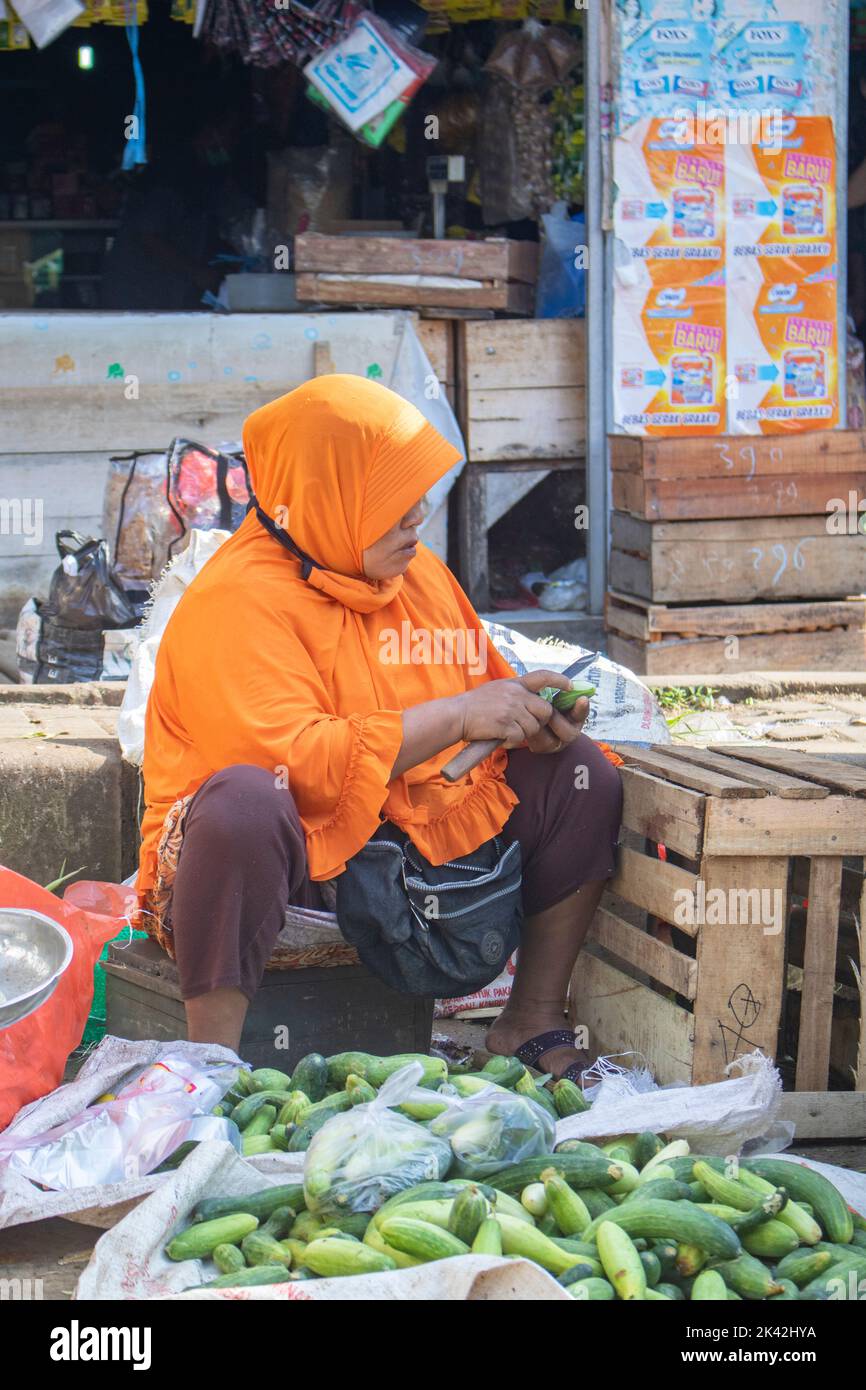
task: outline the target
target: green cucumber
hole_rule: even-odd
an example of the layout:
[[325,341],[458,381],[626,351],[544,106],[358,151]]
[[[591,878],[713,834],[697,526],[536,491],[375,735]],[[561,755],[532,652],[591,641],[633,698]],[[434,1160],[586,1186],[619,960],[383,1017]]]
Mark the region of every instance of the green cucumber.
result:
[[640,1251],[639,1256],[644,1269],[647,1286],[652,1287],[658,1286],[661,1276],[661,1263],[657,1254],[653,1250]]
[[590,1103],[585,1099],[582,1089],[574,1082],[567,1078],[561,1078],[554,1083],[552,1090],[552,1095],[555,1107],[559,1116],[563,1118],[590,1110]]
[[287,1236],[296,1218],[296,1213],[293,1207],[289,1205],[285,1205],[274,1210],[264,1223],[259,1227],[259,1233],[278,1240]]
[[264,1104],[259,1109],[242,1131],[244,1141],[257,1136],[269,1135],[270,1128],[276,1124],[277,1108],[272,1104]]
[[580,1188],[580,1195],[592,1218],[594,1219],[615,1208],[617,1204],[607,1193],[595,1188]]
[[747,1252],[760,1258],[777,1260],[797,1250],[800,1243],[797,1234],[778,1220],[769,1220],[747,1232],[739,1231],[741,1242]]
[[253,1231],[241,1241],[241,1249],[247,1265],[251,1267],[258,1265],[274,1265],[282,1262],[288,1265],[290,1261],[290,1256],[273,1236],[265,1234],[261,1231]]
[[269,1133],[264,1135],[255,1134],[251,1135],[243,1134],[241,1138],[241,1155],[246,1158],[277,1151],[282,1151],[277,1144],[273,1141]]
[[265,1090],[253,1094],[246,1098],[233,1110],[231,1118],[241,1131],[245,1131],[254,1118],[264,1106],[274,1106],[274,1119],[276,1119],[277,1110],[282,1108],[285,1103],[289,1098],[288,1092]]
[[719,1263],[715,1267],[721,1275],[727,1286],[746,1300],[762,1300],[784,1291],[783,1287],[766,1266],[753,1256],[744,1252],[735,1259]]
[[838,1244],[850,1244],[854,1228],[853,1217],[841,1193],[822,1175],[798,1163],[782,1160],[759,1158],[746,1161],[743,1167],[779,1187],[783,1187],[793,1200],[807,1202],[812,1206],[817,1220],[829,1240]]
[[290,1075],[282,1071],[274,1068],[261,1068],[252,1072],[250,1079],[252,1083],[254,1093],[268,1090],[289,1092],[292,1088]]
[[242,1213],[255,1216],[259,1221],[266,1221],[278,1208],[288,1206],[299,1212],[304,1209],[304,1195],[303,1186],[299,1184],[268,1186],[253,1193],[236,1196],[203,1199],[195,1206],[194,1217],[195,1222],[208,1221],[221,1217]]
[[568,1287],[569,1294],[577,1300],[600,1301],[612,1301],[617,1297],[612,1285],[605,1279],[597,1277],[590,1277],[575,1282]]
[[703,1270],[696,1278],[691,1291],[691,1301],[727,1301],[727,1287],[721,1275],[717,1270]]
[[482,1223],[471,1245],[472,1253],[497,1256],[502,1254],[502,1239],[501,1228],[496,1218],[487,1218]]
[[544,1171],[550,1168],[561,1174],[570,1186],[581,1189],[594,1187],[607,1188],[622,1178],[623,1172],[620,1166],[611,1163],[604,1154],[594,1157],[578,1153],[558,1152],[527,1159],[512,1165],[490,1176],[489,1180],[492,1185],[510,1195],[521,1192],[529,1183],[538,1181]]
[[498,1085],[508,1089],[513,1088],[523,1075],[525,1070],[524,1065],[515,1057],[491,1057],[482,1069],[482,1074],[489,1074]]
[[345,1089],[350,1099],[350,1104],[353,1106],[372,1102],[376,1097],[376,1091],[368,1081],[351,1073],[347,1078]]
[[173,1237],[165,1249],[165,1254],[173,1261],[204,1258],[211,1255],[218,1246],[224,1244],[238,1244],[259,1226],[256,1216],[240,1212],[191,1225]]
[[382,1238],[387,1244],[415,1258],[426,1262],[447,1258],[457,1255],[469,1253],[469,1245],[450,1232],[426,1222],[397,1214],[392,1214],[379,1228]]
[[664,1142],[656,1133],[645,1131],[635,1135],[635,1156],[633,1161],[640,1170],[666,1146]]
[[680,1244],[697,1246],[716,1259],[734,1259],[741,1251],[740,1241],[731,1227],[710,1214],[700,1211],[693,1203],[682,1201],[645,1200],[626,1203],[596,1219],[583,1235],[585,1241],[592,1238],[603,1220],[614,1222],[629,1234],[651,1238],[673,1237]]
[[657,1199],[670,1201],[691,1200],[693,1195],[688,1185],[673,1179],[662,1178],[653,1180],[635,1187],[625,1195],[623,1205],[636,1201]]
[[303,1257],[305,1267],[321,1277],[340,1277],[394,1270],[397,1266],[393,1259],[360,1242],[332,1237],[319,1237],[308,1244]]
[[602,1266],[597,1262],[582,1261],[568,1268],[563,1274],[557,1276],[557,1282],[566,1287],[580,1280],[596,1277]]
[[244,1255],[239,1247],[233,1244],[224,1243],[214,1248],[211,1257],[220,1274],[226,1274],[246,1267],[246,1261]]
[[473,1185],[464,1188],[453,1201],[448,1219],[448,1229],[468,1246],[472,1246],[480,1228],[489,1215],[489,1204],[478,1188]]
[[666,1282],[662,1282],[655,1286],[657,1291],[665,1294],[668,1299],[677,1301],[681,1301],[685,1300],[685,1295],[682,1289],[677,1285]]
[[799,1290],[796,1284],[789,1280],[776,1277],[782,1286],[783,1291],[778,1294],[772,1295],[770,1301],[797,1301],[799,1298]]
[[216,1278],[196,1287],[203,1288],[223,1288],[246,1287],[282,1283],[290,1279],[286,1263],[269,1265],[259,1265],[223,1274]]
[[800,1290],[799,1297],[806,1301],[861,1301],[866,1287],[866,1256],[860,1259],[851,1257],[839,1261]]
[[808,1248],[796,1250],[783,1257],[775,1267],[775,1275],[780,1280],[790,1280],[799,1287],[803,1287],[824,1273],[834,1262],[834,1256],[828,1251],[816,1251]]
[[286,1088],[291,1091],[299,1090],[304,1092],[313,1103],[324,1098],[329,1076],[328,1063],[322,1055],[314,1052],[302,1057],[293,1070],[290,1085]]

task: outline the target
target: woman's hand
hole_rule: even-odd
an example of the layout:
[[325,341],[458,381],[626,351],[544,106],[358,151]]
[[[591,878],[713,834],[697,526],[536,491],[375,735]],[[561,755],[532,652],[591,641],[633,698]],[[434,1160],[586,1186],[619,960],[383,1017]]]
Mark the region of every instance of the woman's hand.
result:
[[555,711],[550,703],[536,693],[547,685],[565,690],[570,689],[570,681],[559,673],[539,669],[521,677],[488,682],[459,697],[463,711],[462,739],[466,741],[497,739],[508,749],[525,743],[534,753],[553,752],[577,740],[589,709],[588,699],[579,699],[567,716]]

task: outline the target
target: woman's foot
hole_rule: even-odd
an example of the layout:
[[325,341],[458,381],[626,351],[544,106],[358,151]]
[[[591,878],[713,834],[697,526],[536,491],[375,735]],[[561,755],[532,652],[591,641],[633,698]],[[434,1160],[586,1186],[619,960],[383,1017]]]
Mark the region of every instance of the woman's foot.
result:
[[549,1039],[549,1045],[538,1054],[536,1046],[529,1049],[535,1058],[525,1054],[522,1060],[539,1072],[551,1072],[556,1079],[569,1072],[572,1079],[580,1084],[580,1074],[591,1066],[595,1059],[586,1051],[575,1047],[573,1030],[568,1029],[564,1012],[547,1010],[524,1014],[506,1007],[488,1031],[485,1042],[487,1050],[493,1055],[520,1056],[521,1048],[525,1048],[535,1039],[543,1039],[545,1034],[556,1033],[564,1036]]

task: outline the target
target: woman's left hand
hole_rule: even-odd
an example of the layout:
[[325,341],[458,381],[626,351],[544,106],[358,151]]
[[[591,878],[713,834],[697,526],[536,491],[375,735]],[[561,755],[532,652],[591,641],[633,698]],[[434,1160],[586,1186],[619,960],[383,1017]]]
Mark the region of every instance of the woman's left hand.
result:
[[527,740],[526,746],[534,753],[556,753],[569,744],[573,743],[579,736],[589,712],[589,701],[585,696],[576,701],[571,710],[566,715],[554,710],[548,723],[532,738]]

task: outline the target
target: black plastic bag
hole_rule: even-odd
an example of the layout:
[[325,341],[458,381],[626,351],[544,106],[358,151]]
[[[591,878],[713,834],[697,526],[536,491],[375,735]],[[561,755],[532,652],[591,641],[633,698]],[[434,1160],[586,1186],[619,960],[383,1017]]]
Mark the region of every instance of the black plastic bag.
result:
[[84,631],[63,626],[58,620],[49,617],[44,619],[37,650],[38,658],[33,677],[33,684],[67,684],[100,680],[103,667],[103,631]]
[[109,562],[107,541],[84,537],[75,531],[64,530],[57,533],[55,539],[61,563],[52,576],[48,602],[43,612],[45,617],[55,619],[62,627],[82,632],[100,632],[105,629],[136,627],[140,619],[140,611],[119,583]]

